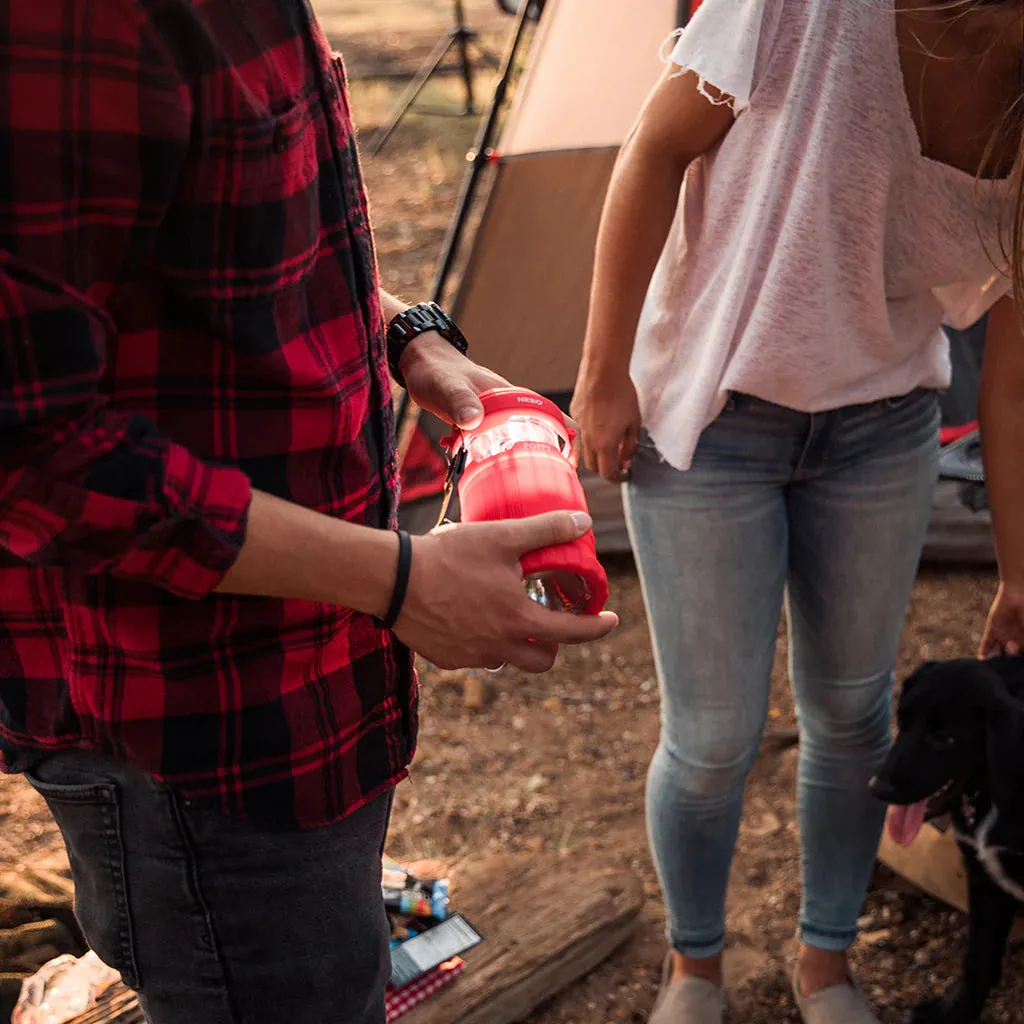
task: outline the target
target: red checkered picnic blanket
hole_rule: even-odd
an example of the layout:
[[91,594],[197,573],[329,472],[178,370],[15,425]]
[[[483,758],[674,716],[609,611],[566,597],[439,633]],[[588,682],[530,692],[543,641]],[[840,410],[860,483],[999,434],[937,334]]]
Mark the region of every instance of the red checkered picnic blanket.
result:
[[455,957],[397,989],[389,988],[386,994],[386,1011],[388,1024],[397,1019],[453,981],[465,969],[465,962],[460,957]]

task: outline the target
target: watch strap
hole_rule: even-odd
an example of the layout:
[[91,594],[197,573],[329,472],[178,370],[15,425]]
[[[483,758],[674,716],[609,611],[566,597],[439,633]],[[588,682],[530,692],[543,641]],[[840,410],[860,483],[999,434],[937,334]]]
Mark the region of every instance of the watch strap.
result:
[[467,354],[469,346],[464,336],[452,319],[435,302],[423,302],[408,308],[392,319],[388,325],[386,339],[389,366],[393,379],[403,387],[406,385],[399,369],[399,364],[406,348],[418,335],[429,332],[437,332],[463,355]]

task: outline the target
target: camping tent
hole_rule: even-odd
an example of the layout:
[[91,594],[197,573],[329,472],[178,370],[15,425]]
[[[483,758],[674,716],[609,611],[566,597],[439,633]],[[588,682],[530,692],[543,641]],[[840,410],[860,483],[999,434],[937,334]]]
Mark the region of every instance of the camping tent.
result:
[[[550,396],[566,409],[574,381],[586,317],[590,271],[601,206],[619,146],[660,73],[659,48],[681,19],[677,0],[548,0],[502,135],[491,188],[451,310],[471,342],[473,358],[518,383]],[[405,458],[403,518],[412,530],[429,525],[439,465],[431,449],[445,429],[430,417],[422,417]],[[618,490],[584,474],[600,550],[628,550]]]
[[[516,92],[501,139],[491,187],[451,310],[471,342],[473,358],[515,382],[546,394],[567,410],[576,373],[585,324],[592,260],[602,203],[618,149],[662,70],[658,52],[669,35],[685,17],[687,6],[674,0],[546,0],[525,74]],[[930,554],[965,560],[991,559],[990,528],[986,511],[970,509],[961,498],[970,480],[945,485],[938,498]],[[446,430],[424,416],[405,459],[406,501],[403,508],[404,522],[413,530],[429,528],[444,467],[433,446]],[[627,551],[628,545],[618,488],[583,473],[600,551]],[[950,415],[955,422],[972,419],[975,382],[967,372],[969,393]],[[955,339],[958,353],[971,353],[971,340]],[[969,371],[974,364],[968,357],[960,361]]]

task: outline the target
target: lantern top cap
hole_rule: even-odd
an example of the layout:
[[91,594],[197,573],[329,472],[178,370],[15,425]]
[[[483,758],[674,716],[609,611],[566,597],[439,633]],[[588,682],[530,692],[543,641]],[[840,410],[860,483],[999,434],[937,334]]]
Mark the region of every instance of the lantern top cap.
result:
[[[553,401],[528,389],[515,387],[491,389],[478,395],[484,410],[484,427],[488,416],[505,412],[530,412],[544,414],[551,417],[563,428],[569,429],[564,413]],[[570,429],[570,438],[576,433]]]

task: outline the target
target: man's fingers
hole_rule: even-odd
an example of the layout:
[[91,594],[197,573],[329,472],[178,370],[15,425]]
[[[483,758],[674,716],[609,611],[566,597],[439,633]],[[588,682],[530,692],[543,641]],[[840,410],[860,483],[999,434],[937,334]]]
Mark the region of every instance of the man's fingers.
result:
[[579,615],[542,609],[539,605],[530,625],[531,636],[536,640],[559,644],[579,644],[591,642],[607,636],[619,623],[618,615],[607,610],[597,615]]
[[585,535],[592,527],[592,518],[585,512],[556,511],[518,520],[509,520],[502,524],[505,531],[504,542],[506,549],[517,556],[548,547],[571,542]]
[[546,672],[553,667],[557,655],[558,647],[554,644],[545,644],[526,641],[517,644],[511,645],[501,651],[502,660],[507,664],[529,673],[538,674]]

